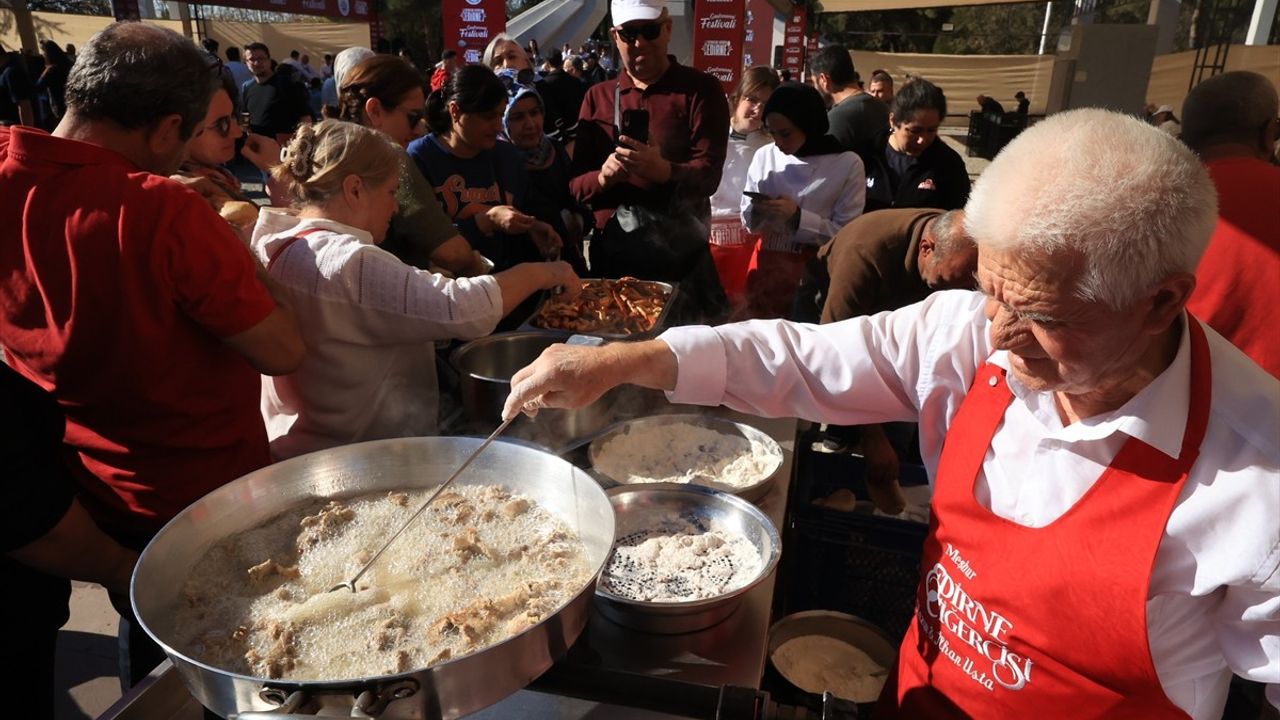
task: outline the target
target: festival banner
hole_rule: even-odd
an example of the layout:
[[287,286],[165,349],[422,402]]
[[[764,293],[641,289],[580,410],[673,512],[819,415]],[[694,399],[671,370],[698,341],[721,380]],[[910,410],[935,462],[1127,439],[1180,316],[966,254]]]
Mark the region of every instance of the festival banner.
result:
[[746,0],[746,14],[742,61],[742,68],[747,69],[760,65],[769,66],[771,62],[773,27],[776,11],[767,0]]
[[504,32],[506,28],[506,0],[442,0],[443,20],[443,40],[445,49],[455,49],[465,63],[480,63],[485,48],[493,37]]
[[744,17],[746,0],[700,0],[694,5],[693,66],[711,75],[721,82],[726,94],[733,94],[741,78],[743,45],[745,26]]
[[785,24],[782,63],[783,69],[789,70],[793,80],[800,80],[805,61],[805,52],[807,24],[807,8],[801,5],[792,7]]

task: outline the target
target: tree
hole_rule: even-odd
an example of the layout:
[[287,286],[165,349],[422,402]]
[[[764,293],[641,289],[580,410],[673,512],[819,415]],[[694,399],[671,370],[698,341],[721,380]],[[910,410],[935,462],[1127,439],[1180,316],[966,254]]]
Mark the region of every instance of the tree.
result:
[[382,23],[384,36],[408,48],[422,70],[427,70],[442,54],[442,9],[441,0],[380,0],[378,9],[379,17]]

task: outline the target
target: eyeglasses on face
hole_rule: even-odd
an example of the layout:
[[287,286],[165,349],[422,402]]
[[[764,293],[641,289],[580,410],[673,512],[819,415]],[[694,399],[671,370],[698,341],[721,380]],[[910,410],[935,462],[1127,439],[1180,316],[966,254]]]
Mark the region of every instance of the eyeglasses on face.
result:
[[416,128],[420,124],[424,122],[426,115],[424,111],[420,110],[410,110],[401,108],[404,113],[409,124],[410,128]]
[[648,41],[655,41],[660,36],[664,26],[664,21],[657,21],[643,24],[617,27],[615,30],[619,38],[629,44],[636,42],[639,38],[643,38]]
[[216,132],[222,137],[227,138],[231,133],[231,129],[233,121],[243,131],[247,131],[247,119],[243,117],[234,117],[230,115],[225,115],[215,120],[209,127]]

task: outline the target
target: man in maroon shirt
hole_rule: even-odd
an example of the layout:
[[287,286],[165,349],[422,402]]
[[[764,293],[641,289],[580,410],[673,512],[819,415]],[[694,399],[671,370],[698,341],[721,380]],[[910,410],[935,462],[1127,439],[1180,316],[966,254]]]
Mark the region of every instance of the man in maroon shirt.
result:
[[730,112],[720,82],[701,71],[678,64],[667,52],[673,24],[660,0],[612,0],[612,34],[623,63],[618,78],[593,85],[585,97],[580,114],[571,187],[576,197],[594,210],[598,229],[589,248],[591,273],[609,277],[628,275],[649,279],[680,282],[686,311],[681,319],[716,319],[728,306],[707,246],[710,213],[709,199],[718,186],[726,153]]
[[[219,79],[218,70],[191,41],[172,32],[137,23],[116,23],[94,36],[78,57],[67,84],[68,111],[52,134],[25,128],[0,128],[0,224],[8,230],[0,242],[0,342],[11,367],[52,394],[66,414],[65,442],[79,455],[73,468],[78,495],[95,522],[124,545],[137,550],[177,512],[206,493],[269,462],[266,435],[259,409],[260,374],[288,374],[300,364],[304,346],[291,312],[276,305],[264,284],[265,273],[230,229],[199,195],[166,178],[178,168],[193,137],[206,130],[205,116]],[[113,595],[130,652],[121,672],[125,686],[144,675],[164,657],[129,618],[128,598]],[[42,601],[24,592],[15,596],[24,604]]]

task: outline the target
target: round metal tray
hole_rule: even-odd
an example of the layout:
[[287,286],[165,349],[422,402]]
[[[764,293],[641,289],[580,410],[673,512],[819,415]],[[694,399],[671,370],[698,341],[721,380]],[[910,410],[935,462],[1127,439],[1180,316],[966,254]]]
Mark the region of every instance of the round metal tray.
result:
[[768,639],[768,662],[775,672],[799,691],[806,692],[778,669],[773,660],[774,653],[786,642],[798,637],[811,636],[821,636],[833,638],[849,644],[866,653],[869,657],[888,671],[892,671],[897,662],[898,647],[884,630],[856,616],[833,611],[817,610],[791,614],[777,621],[770,629]]
[[774,571],[781,554],[781,542],[778,532],[767,516],[747,500],[704,486],[672,483],[653,483],[619,486],[606,491],[615,512],[616,542],[634,533],[657,529],[677,517],[701,527],[731,530],[745,536],[760,553],[761,569],[754,579],[743,586],[717,597],[687,602],[655,602],[634,600],[611,593],[597,585],[595,595],[598,609],[607,618],[629,628],[657,634],[677,634],[697,631],[712,626],[728,617],[736,610],[744,595]]
[[620,478],[613,477],[598,469],[597,460],[605,444],[622,434],[642,432],[647,429],[680,423],[702,426],[729,435],[738,435],[762,444],[778,459],[771,472],[758,482],[744,487],[738,487],[712,482],[693,481],[688,484],[706,487],[732,494],[752,502],[762,499],[770,490],[784,463],[783,451],[776,441],[764,432],[748,424],[714,416],[694,414],[663,414],[621,421],[608,428],[590,443],[588,454],[595,475],[606,479],[619,486],[630,487],[659,484],[655,483],[629,483]]

